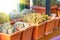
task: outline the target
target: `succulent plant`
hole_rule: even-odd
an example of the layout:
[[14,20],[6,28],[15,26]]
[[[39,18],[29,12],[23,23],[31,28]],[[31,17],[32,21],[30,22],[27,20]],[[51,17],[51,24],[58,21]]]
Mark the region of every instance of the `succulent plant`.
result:
[[18,18],[22,18],[24,15],[32,13],[35,13],[35,11],[31,9],[24,9],[18,14],[16,14],[20,17]]
[[13,10],[10,14],[10,18],[11,20],[16,19],[20,18],[19,17],[19,13],[15,10]]
[[25,9],[20,12],[23,14],[27,14],[36,12],[32,9]]
[[43,20],[49,20],[51,18],[47,15],[43,14],[42,15]]
[[26,22],[32,23],[35,24],[40,24],[40,23],[45,21],[49,19],[49,16],[44,14],[32,13],[30,14],[28,14],[23,17],[22,18],[23,21]]
[[11,23],[5,23],[3,24],[1,30],[2,28],[2,33],[10,34],[15,32],[17,30],[11,25],[9,24]]
[[3,23],[11,21],[10,20],[10,19],[9,15],[5,14],[7,13],[1,12],[0,13],[0,23]]
[[16,22],[14,25],[15,28],[20,28],[21,29],[29,27],[29,24],[25,22]]
[[2,27],[0,25],[0,32],[2,32]]

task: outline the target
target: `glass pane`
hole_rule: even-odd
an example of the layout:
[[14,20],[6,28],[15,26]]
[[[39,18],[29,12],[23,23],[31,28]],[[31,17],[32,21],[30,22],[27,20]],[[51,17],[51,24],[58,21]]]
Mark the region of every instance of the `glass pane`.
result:
[[46,5],[46,0],[42,0],[42,6],[45,7]]
[[33,0],[33,5],[45,7],[46,5],[46,0]]
[[57,0],[57,3],[59,7],[60,5],[60,0]]
[[0,0],[0,12],[6,12],[7,14],[14,10],[18,10],[18,4],[19,0]]
[[57,0],[52,0],[54,1],[51,0],[51,6],[56,5],[57,5]]

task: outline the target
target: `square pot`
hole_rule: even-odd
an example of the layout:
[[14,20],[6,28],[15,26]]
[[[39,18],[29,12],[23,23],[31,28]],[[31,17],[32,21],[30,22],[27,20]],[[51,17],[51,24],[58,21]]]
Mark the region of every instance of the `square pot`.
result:
[[54,29],[58,28],[59,22],[60,17],[56,17],[55,20],[54,25]]
[[60,10],[58,10],[58,15],[60,18]]
[[60,20],[59,18],[59,23],[58,27],[60,28]]
[[8,34],[0,33],[1,37],[1,40],[20,40],[21,33],[22,32],[18,31],[11,34]]
[[[22,29],[22,31],[23,31],[21,36],[21,40],[32,40],[32,34],[34,26],[33,28],[32,26],[25,29]],[[18,30],[20,30],[19,27]]]
[[44,22],[38,25],[35,25],[33,32],[33,40],[37,40],[44,36],[45,30],[46,22]]
[[59,18],[60,16],[60,6],[57,10],[58,14]]
[[57,13],[57,7],[58,9],[57,5],[53,5],[55,6],[51,6],[51,13]]
[[53,32],[54,26],[54,18],[53,18],[49,20],[47,20],[46,26],[45,29],[46,27],[45,31],[45,35],[47,35]]

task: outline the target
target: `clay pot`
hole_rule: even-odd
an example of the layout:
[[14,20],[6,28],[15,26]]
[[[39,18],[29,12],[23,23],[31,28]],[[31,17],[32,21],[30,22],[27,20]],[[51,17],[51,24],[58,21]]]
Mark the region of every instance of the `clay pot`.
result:
[[57,8],[58,8],[57,5],[53,5],[55,6],[51,6],[51,13],[52,13],[56,14],[57,17]]
[[46,22],[44,22],[38,25],[35,25],[33,32],[33,40],[37,40],[44,36],[45,30]]
[[47,20],[46,28],[45,26],[46,29],[45,30],[45,35],[47,35],[53,32],[54,26],[54,18],[53,18],[49,20]]
[[54,29],[58,28],[59,22],[60,17],[55,17],[54,28]]
[[34,12],[41,13],[46,13],[46,8],[44,7],[33,6],[32,9],[36,11]]
[[[31,26],[31,27],[24,29],[22,29],[22,31],[23,31],[21,36],[21,40],[32,40],[32,36],[33,28],[35,28]],[[19,28],[16,29],[20,30]]]
[[57,11],[58,13],[59,18],[60,16],[60,7],[59,6]]
[[21,35],[21,31],[18,31],[11,34],[8,34],[0,33],[1,37],[1,40],[20,40]]

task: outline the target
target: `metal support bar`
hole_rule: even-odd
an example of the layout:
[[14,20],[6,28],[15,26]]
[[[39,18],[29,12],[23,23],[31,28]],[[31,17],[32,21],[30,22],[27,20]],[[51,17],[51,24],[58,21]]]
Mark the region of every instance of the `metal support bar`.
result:
[[46,0],[46,15],[47,13],[50,17],[51,13],[50,15],[51,9],[50,11],[51,7],[51,1],[50,0]]

